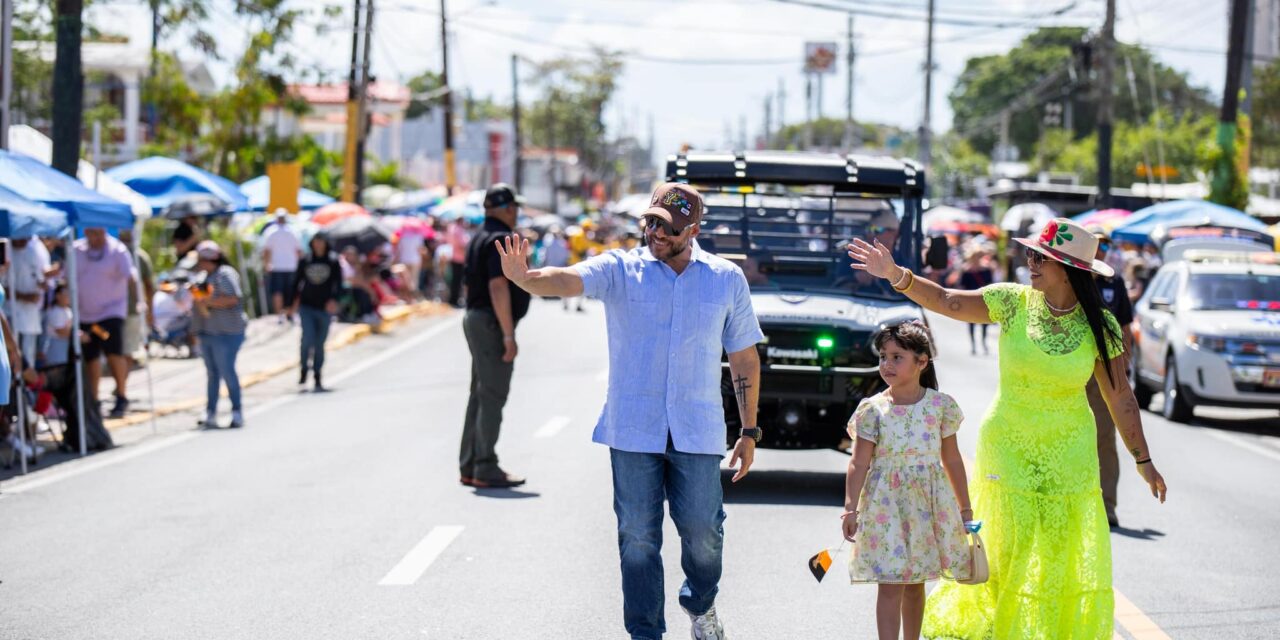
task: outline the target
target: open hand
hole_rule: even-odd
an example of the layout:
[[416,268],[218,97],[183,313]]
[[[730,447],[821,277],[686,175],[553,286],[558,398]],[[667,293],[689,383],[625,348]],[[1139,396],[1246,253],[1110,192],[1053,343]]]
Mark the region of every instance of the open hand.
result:
[[1152,495],[1157,498],[1161,503],[1165,502],[1167,495],[1167,488],[1164,479],[1156,469],[1153,463],[1148,462],[1138,466],[1138,472],[1147,483],[1149,485]]
[[509,280],[518,285],[527,280],[529,249],[529,241],[513,234],[513,235],[494,241],[501,258],[501,262],[504,276]]
[[732,482],[737,482],[748,474],[749,470],[753,463],[756,443],[753,438],[747,437],[740,437],[737,442],[733,450],[729,464],[729,468],[733,469],[737,466],[739,461],[741,461],[741,467],[732,478]]
[[900,268],[895,263],[890,249],[877,240],[873,246],[862,239],[855,239],[847,246],[848,254],[852,260],[851,268],[857,271],[864,271],[876,277],[885,279],[899,278],[903,275]]

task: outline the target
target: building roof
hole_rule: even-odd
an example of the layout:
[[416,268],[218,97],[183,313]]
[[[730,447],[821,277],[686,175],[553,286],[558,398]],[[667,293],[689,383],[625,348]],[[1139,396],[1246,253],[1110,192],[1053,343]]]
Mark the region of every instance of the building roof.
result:
[[[348,98],[348,83],[340,83],[319,85],[313,84],[297,84],[289,86],[289,93],[302,98],[310,104],[344,104]],[[402,103],[407,105],[411,98],[411,92],[408,87],[396,83],[384,82],[373,82],[368,89],[369,97],[376,102]]]

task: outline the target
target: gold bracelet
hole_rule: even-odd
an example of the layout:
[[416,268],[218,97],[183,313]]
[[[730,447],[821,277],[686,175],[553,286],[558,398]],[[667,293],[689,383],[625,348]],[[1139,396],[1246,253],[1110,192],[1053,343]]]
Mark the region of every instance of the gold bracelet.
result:
[[903,281],[907,279],[909,273],[911,273],[909,269],[902,268],[903,274],[895,283],[891,283],[891,287],[897,290]]
[[905,270],[910,279],[905,287],[901,288],[894,286],[894,290],[900,293],[906,293],[914,285],[915,277],[914,273],[909,270]]

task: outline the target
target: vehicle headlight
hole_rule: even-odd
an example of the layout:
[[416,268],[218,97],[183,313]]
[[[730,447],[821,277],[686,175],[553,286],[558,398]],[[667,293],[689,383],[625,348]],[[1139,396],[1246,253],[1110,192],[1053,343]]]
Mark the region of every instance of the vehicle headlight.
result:
[[1218,353],[1224,353],[1227,349],[1227,340],[1221,337],[1192,334],[1188,334],[1186,338],[1186,344],[1193,349],[1212,351]]
[[1265,375],[1265,367],[1257,366],[1238,366],[1232,368],[1233,379],[1237,382],[1246,383],[1258,384],[1262,383]]

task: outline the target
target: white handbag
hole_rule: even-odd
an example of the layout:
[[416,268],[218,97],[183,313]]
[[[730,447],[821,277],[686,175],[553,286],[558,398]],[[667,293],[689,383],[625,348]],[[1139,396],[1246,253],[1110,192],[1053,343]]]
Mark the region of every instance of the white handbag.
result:
[[969,534],[970,538],[969,549],[970,554],[969,565],[969,577],[957,579],[957,583],[968,585],[977,585],[985,583],[989,578],[989,568],[984,544],[978,533],[974,532]]

